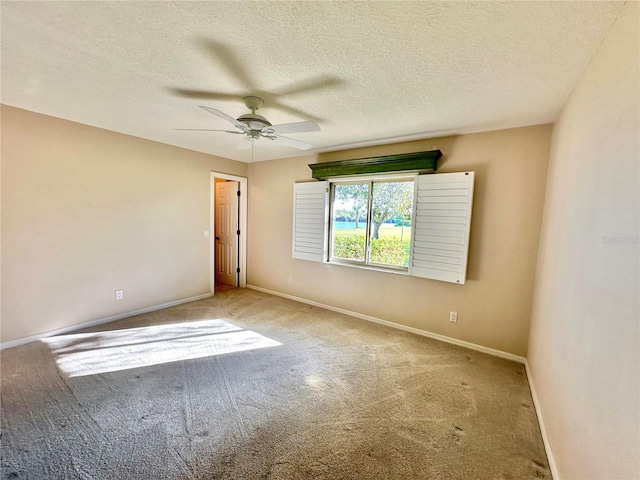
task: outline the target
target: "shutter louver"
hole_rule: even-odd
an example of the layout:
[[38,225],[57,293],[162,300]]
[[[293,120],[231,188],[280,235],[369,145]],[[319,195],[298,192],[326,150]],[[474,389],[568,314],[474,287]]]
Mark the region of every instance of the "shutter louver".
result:
[[299,183],[294,184],[293,227],[293,243],[292,254],[293,258],[319,262],[323,262],[327,260],[328,200],[328,182],[321,182]]
[[474,181],[474,172],[429,175],[420,175],[416,177],[416,192],[412,252],[410,267],[410,275],[461,284],[465,283],[466,275]]

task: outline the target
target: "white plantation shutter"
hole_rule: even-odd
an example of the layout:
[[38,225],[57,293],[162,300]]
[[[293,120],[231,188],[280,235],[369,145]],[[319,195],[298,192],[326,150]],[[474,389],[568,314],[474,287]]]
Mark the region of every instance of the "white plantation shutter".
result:
[[421,277],[450,282],[464,284],[466,279],[467,262],[474,181],[474,172],[463,172],[431,175],[420,175],[416,177],[415,212],[411,258],[409,271],[411,275]]
[[320,182],[298,183],[294,184],[293,225],[293,248],[292,254],[293,258],[322,262],[326,261],[327,257],[328,241],[327,235],[328,229],[328,211],[329,185],[327,181]]

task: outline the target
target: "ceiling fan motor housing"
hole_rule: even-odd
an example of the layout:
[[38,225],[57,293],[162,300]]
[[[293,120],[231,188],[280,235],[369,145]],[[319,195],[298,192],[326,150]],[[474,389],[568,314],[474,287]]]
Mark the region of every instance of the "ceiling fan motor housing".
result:
[[251,114],[245,114],[237,118],[237,120],[248,125],[251,130],[255,131],[263,128],[272,126],[272,124],[264,117],[255,113],[257,109],[261,108],[263,105],[263,100],[256,96],[245,96],[243,99],[247,107],[251,110]]
[[237,120],[244,123],[248,125],[251,130],[260,130],[265,127],[269,127],[273,125],[264,117],[260,115],[253,113],[245,114],[237,118]]

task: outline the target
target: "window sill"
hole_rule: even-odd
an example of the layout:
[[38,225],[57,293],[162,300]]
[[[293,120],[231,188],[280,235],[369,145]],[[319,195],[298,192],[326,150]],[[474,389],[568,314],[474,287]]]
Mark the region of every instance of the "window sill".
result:
[[359,264],[350,263],[346,262],[341,262],[333,260],[328,260],[330,261],[324,262],[330,265],[334,265],[347,267],[380,272],[386,273],[390,273],[400,275],[409,275],[408,269],[387,268],[379,266]]

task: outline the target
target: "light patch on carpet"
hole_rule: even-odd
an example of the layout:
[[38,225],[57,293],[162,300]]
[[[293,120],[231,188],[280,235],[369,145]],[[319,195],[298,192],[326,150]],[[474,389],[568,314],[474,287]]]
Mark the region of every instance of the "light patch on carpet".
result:
[[55,355],[58,367],[71,377],[98,374],[205,357],[282,345],[281,343],[249,330],[245,330],[222,319],[209,320],[108,331],[56,336],[42,339],[51,349]]
[[311,374],[305,378],[305,383],[309,386],[316,389],[320,389],[322,387],[323,383],[323,379],[319,376],[315,374]]

